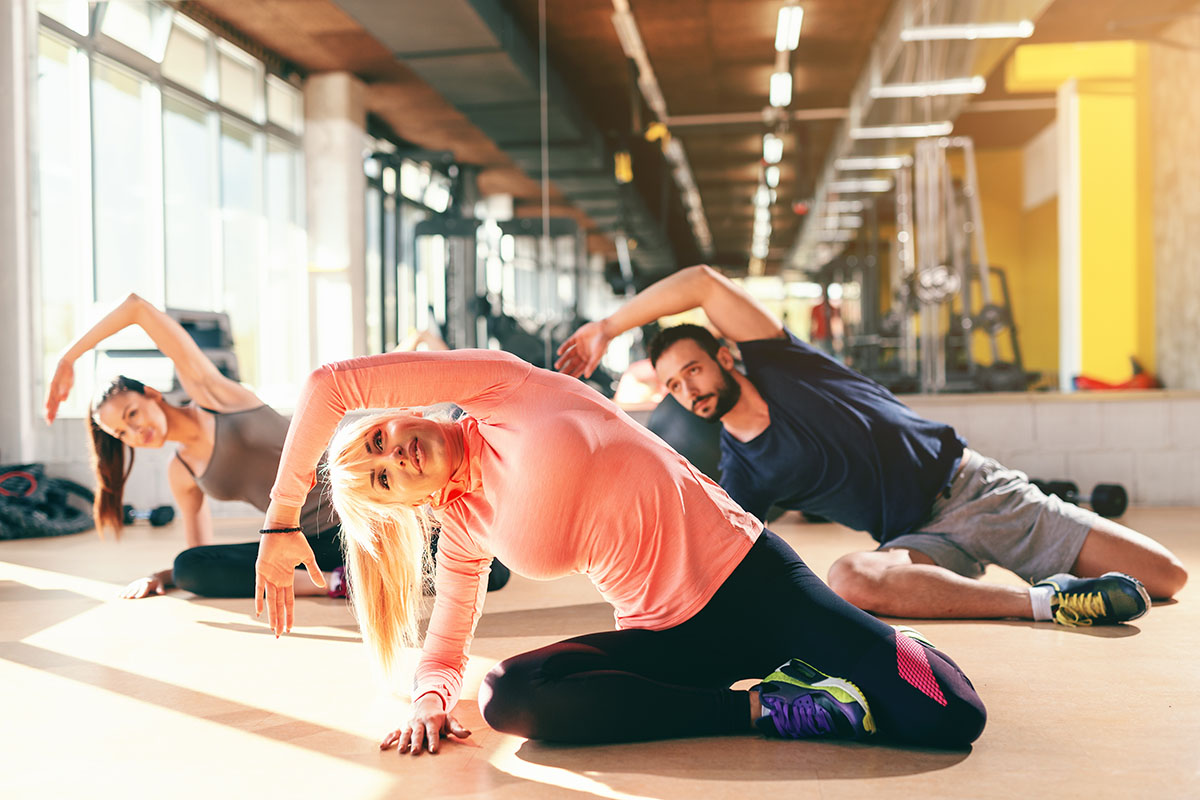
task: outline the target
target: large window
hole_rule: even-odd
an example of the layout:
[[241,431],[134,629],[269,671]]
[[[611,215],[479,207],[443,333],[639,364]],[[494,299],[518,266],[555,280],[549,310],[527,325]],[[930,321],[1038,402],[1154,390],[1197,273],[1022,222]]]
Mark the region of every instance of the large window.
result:
[[[88,3],[40,0],[37,157],[39,264],[43,306],[41,339],[45,374],[51,374],[57,355],[94,317],[132,291],[166,307],[229,313],[242,380],[272,404],[290,408],[308,368],[308,299],[303,206],[301,93],[260,61],[182,15],[170,4],[145,0]],[[142,337],[127,335],[107,346],[123,349],[152,346]],[[80,415],[88,392],[85,387],[63,411]],[[81,363],[80,386],[91,383],[90,363]]]
[[[58,354],[70,344],[77,332],[79,321],[85,318],[93,300],[92,284],[91,165],[88,125],[89,116],[88,65],[87,55],[70,43],[42,33],[39,37],[37,128],[37,229],[40,258],[40,294],[44,300],[42,312],[42,374],[52,376]],[[78,415],[84,413],[87,392],[74,392],[60,413]],[[79,386],[91,386],[93,378],[90,359],[77,365],[76,381]]]

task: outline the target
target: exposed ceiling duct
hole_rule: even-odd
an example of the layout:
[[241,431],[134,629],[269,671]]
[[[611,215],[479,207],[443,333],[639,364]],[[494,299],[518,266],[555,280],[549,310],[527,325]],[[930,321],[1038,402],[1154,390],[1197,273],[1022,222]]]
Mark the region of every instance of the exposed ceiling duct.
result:
[[[337,4],[445,98],[514,160],[532,179],[542,180],[542,169],[539,62],[537,50],[498,0],[390,0],[336,0]],[[676,256],[663,222],[654,216],[634,184],[618,184],[613,170],[613,152],[556,71],[547,66],[546,84],[548,111],[549,178],[566,199],[589,216],[601,230],[625,235],[637,241],[631,256],[641,281],[650,280],[676,269]]]
[[[1052,0],[897,0],[883,21],[865,67],[851,95],[847,115],[835,135],[816,186],[807,221],[785,262],[785,268],[813,271],[834,257],[854,235],[835,236],[827,224],[833,202],[860,199],[864,193],[886,192],[891,186],[892,163],[909,156],[915,139],[948,135],[968,100],[985,89],[982,76],[990,74],[1011,49],[1014,40],[1030,36],[1033,24]],[[892,159],[867,165],[867,159]]]

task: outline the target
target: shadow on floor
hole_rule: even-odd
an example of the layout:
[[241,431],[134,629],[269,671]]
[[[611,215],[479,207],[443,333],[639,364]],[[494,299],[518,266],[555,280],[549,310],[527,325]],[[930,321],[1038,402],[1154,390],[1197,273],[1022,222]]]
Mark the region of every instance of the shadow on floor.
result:
[[[879,616],[890,624],[900,624],[912,627],[921,632],[943,626],[961,626],[965,624],[973,626],[995,626],[1023,628],[1056,635],[1083,635],[1099,638],[1121,639],[1138,635],[1142,631],[1137,625],[1129,623],[1110,625],[1070,627],[1051,622],[1035,622],[1027,620],[1003,619],[908,619]],[[931,641],[937,646],[936,637],[930,636]]]
[[[229,623],[201,620],[199,624],[218,629],[238,633],[247,633],[257,635],[275,636],[273,631],[265,625],[257,625],[242,623]],[[362,640],[361,636],[336,636],[304,633],[293,629],[287,636],[291,638],[361,644]]]
[[893,777],[928,773],[949,768],[967,759],[971,750],[950,751],[858,743],[781,741],[749,735],[740,737],[720,737],[602,746],[565,746],[526,741],[516,753],[524,760],[541,765],[582,772],[611,784],[614,778],[628,775],[631,785],[625,790],[636,791],[636,776],[645,775],[696,780],[763,782],[767,781],[832,780]]
[[590,632],[608,631],[613,630],[614,621],[612,605],[602,602],[486,613],[481,617],[476,633],[476,638],[500,638],[538,636],[567,638]]

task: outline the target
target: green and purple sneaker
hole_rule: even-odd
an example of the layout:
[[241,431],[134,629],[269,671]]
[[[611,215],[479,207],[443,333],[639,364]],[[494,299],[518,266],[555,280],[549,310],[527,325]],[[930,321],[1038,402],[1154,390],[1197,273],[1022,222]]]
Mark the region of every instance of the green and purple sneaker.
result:
[[762,707],[762,715],[755,723],[757,728],[766,735],[784,738],[863,739],[874,733],[876,728],[866,698],[854,684],[846,680],[829,676],[798,659],[792,659],[767,676],[756,688]]

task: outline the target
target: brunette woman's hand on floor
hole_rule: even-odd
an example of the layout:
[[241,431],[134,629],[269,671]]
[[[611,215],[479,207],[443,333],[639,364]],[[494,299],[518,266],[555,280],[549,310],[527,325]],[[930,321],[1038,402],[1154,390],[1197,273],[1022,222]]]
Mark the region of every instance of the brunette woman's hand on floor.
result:
[[465,740],[471,733],[443,709],[441,698],[435,694],[427,693],[418,698],[413,706],[411,719],[402,727],[387,735],[379,746],[382,751],[397,746],[398,755],[409,752],[413,755],[419,755],[425,748],[431,753],[437,753],[442,738],[456,737]]
[[138,599],[154,595],[165,595],[165,586],[156,574],[135,580],[125,587],[120,596],[124,599]]
[[572,377],[589,377],[599,364],[607,348],[613,337],[607,332],[603,321],[586,323],[577,330],[558,348],[557,353],[559,357],[555,363],[555,369]]
[[313,583],[323,588],[326,584],[324,577],[317,565],[314,554],[302,532],[262,534],[258,556],[255,566],[256,578],[254,599],[256,616],[261,615],[265,597],[269,623],[276,636],[291,630],[293,622],[294,602],[294,580],[296,566],[304,565]]
[[54,375],[48,389],[45,401],[45,417],[47,424],[54,423],[59,405],[67,399],[74,383],[74,373],[73,362],[64,358],[59,361]]

